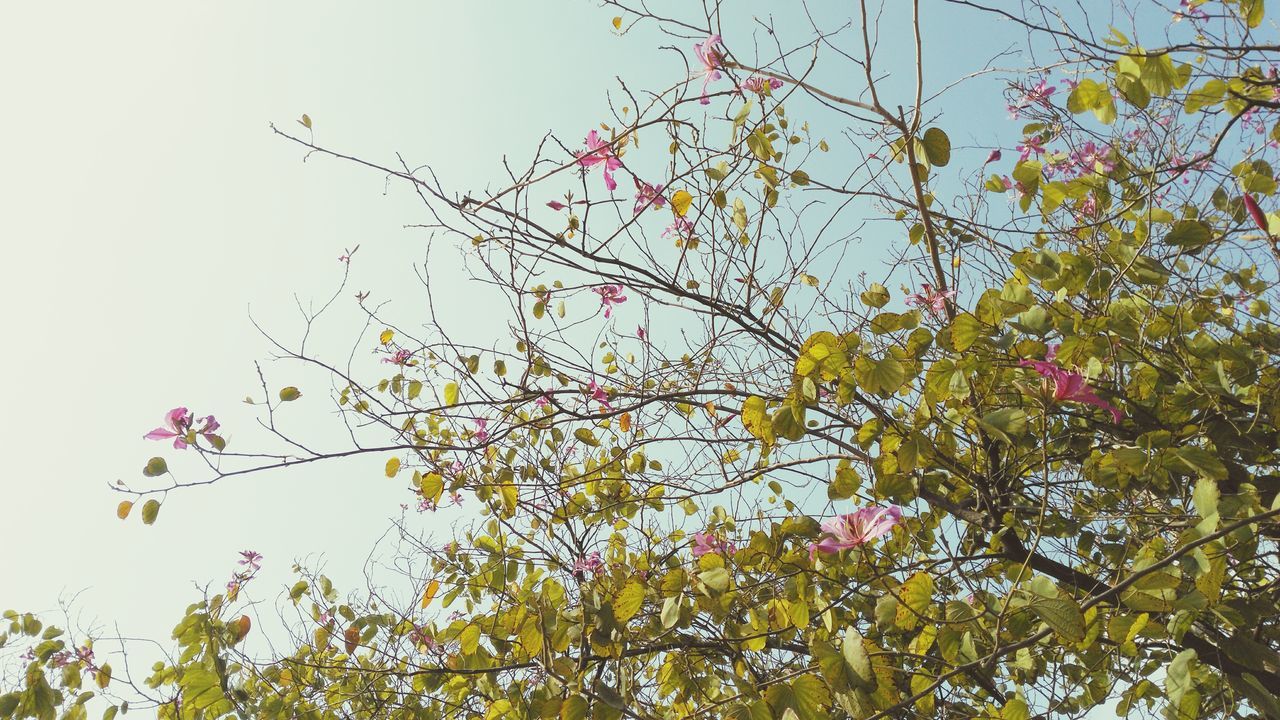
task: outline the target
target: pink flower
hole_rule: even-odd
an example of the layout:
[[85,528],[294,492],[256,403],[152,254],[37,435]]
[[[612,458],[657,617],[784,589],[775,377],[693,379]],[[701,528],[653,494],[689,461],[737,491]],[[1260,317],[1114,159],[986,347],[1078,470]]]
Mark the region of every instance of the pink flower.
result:
[[253,572],[259,571],[263,555],[252,550],[246,550],[240,552],[242,559],[238,561],[238,565],[247,566]]
[[736,548],[733,543],[724,541],[710,533],[694,533],[693,537],[692,556],[697,557],[711,553],[722,553],[726,555],[731,555],[736,552]]
[[1269,233],[1269,224],[1264,213],[1250,193],[1243,194],[1243,204],[1249,215],[1257,226],[1265,233]]
[[544,392],[543,394],[538,397],[535,401],[535,406],[539,408],[547,408],[550,404],[550,398],[548,393]]
[[439,508],[436,502],[430,498],[422,497],[419,502],[418,510],[420,513],[429,511],[434,512]]
[[1112,156],[1112,150],[1108,144],[1100,147],[1091,141],[1087,141],[1077,150],[1071,154],[1070,159],[1078,168],[1081,174],[1088,174],[1096,171],[1105,174],[1115,170],[1115,161]]
[[483,418],[475,418],[474,421],[476,427],[473,433],[473,436],[477,442],[483,443],[489,439],[489,434],[487,431],[487,419]]
[[638,325],[636,333],[638,338],[642,341],[647,341],[647,333],[644,327]]
[[573,570],[574,574],[581,575],[590,572],[594,574],[601,572],[604,566],[602,559],[599,552],[593,552],[574,561]]
[[550,201],[546,203],[546,206],[552,209],[557,211],[565,209],[568,206],[564,204],[557,201]]
[[1077,217],[1083,219],[1093,218],[1097,213],[1097,209],[1096,198],[1091,192],[1079,206]]
[[628,299],[622,294],[623,290],[622,285],[605,285],[592,288],[592,291],[600,295],[600,303],[605,307],[604,318],[610,318],[613,305],[625,302]]
[[1031,368],[1044,379],[1046,386],[1052,381],[1052,398],[1054,402],[1077,402],[1094,406],[1110,412],[1117,423],[1124,417],[1123,412],[1103,399],[1099,398],[1080,373],[1066,370],[1055,362],[1057,346],[1052,346],[1044,361],[1026,359],[1020,362],[1019,366]]
[[741,83],[738,89],[748,91],[760,94],[764,94],[766,87],[770,90],[779,90],[784,84],[782,80],[758,75],[753,75]]
[[603,162],[603,175],[606,186],[610,191],[616,190],[617,184],[612,173],[623,165],[614,152],[610,144],[600,138],[597,131],[593,129],[587,135],[584,142],[588,149],[578,154],[578,162],[582,168],[589,168]]
[[637,178],[633,178],[637,190],[634,214],[638,215],[650,206],[657,208],[662,208],[666,203],[666,199],[662,194],[665,185],[652,185],[642,181]]
[[382,359],[382,362],[395,364],[401,366],[411,365],[412,352],[406,349],[400,349],[394,353],[391,357]]
[[155,440],[163,440],[174,437],[174,449],[184,449],[189,445],[185,440],[193,422],[192,415],[186,407],[177,407],[168,412],[165,417],[165,426],[157,428],[144,435],[144,439]]
[[1023,95],[1015,104],[1007,106],[1011,117],[1016,119],[1022,109],[1034,104],[1049,106],[1049,96],[1053,94],[1057,88],[1050,85],[1047,79],[1043,78],[1036,85],[1023,90]]
[[663,237],[667,237],[674,234],[679,238],[686,239],[692,237],[694,228],[693,223],[687,218],[680,216],[676,216],[672,224],[665,229],[661,235]]
[[1024,139],[1023,143],[1014,148],[1020,152],[1020,160],[1025,161],[1033,155],[1038,156],[1044,154],[1047,150],[1042,146],[1043,140],[1038,136],[1034,136]]
[[705,105],[710,104],[710,100],[707,96],[707,86],[710,82],[722,78],[719,69],[723,63],[723,56],[722,37],[717,34],[711,34],[704,42],[694,44],[694,53],[704,67],[696,74],[703,75],[703,93],[699,103]]
[[463,499],[460,493],[456,492],[451,492],[450,495],[451,504],[457,506],[461,506]]
[[862,508],[851,514],[842,515],[825,520],[821,524],[821,529],[829,535],[810,546],[811,559],[817,552],[832,553],[862,545],[888,533],[901,522],[901,510],[894,505],[886,508],[870,507]]
[[926,307],[932,315],[939,316],[945,312],[947,300],[956,296],[956,290],[936,291],[929,283],[922,283],[920,292],[909,294],[904,301],[909,307]]
[[596,383],[595,380],[591,380],[586,390],[590,395],[591,399],[600,403],[605,410],[613,410],[608,400],[608,395],[604,388]]
[[992,150],[984,163],[984,165],[1001,160],[1002,156],[1001,150],[997,148],[997,149]]

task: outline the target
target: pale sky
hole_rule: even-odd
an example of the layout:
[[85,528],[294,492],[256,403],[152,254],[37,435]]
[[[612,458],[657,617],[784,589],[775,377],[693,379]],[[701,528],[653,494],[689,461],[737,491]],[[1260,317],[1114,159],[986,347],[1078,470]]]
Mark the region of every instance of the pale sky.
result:
[[[402,226],[424,220],[414,197],[368,170],[317,157],[304,164],[298,148],[270,133],[269,122],[301,132],[295,121],[304,111],[313,117],[317,140],[350,153],[393,163],[397,150],[414,163],[431,163],[454,188],[478,189],[498,177],[504,151],[519,157],[548,129],[575,137],[606,116],[605,95],[616,69],[579,59],[640,52],[636,42],[612,35],[605,11],[580,2],[183,2],[150,0],[118,4],[87,2],[10,3],[0,10],[0,61],[6,70],[0,232],[8,244],[0,285],[8,411],[0,417],[0,467],[6,510],[0,533],[6,568],[0,579],[0,607],[45,612],[76,592],[84,619],[112,620],[131,635],[165,638],[184,606],[198,596],[191,583],[224,581],[242,549],[253,548],[267,556],[258,597],[273,598],[295,558],[322,553],[340,586],[357,589],[362,561],[407,497],[402,483],[381,478],[381,458],[227,482],[171,496],[153,527],[115,519],[115,479],[144,484],[139,469],[150,455],[163,454],[185,480],[198,477],[193,458],[141,437],[177,404],[219,417],[234,449],[250,449],[263,439],[241,398],[259,393],[252,361],[269,355],[247,314],[288,338],[302,329],[292,298],[323,299],[338,285],[342,250],[359,244],[351,289],[371,289],[407,318],[422,304],[412,265],[422,260],[426,237]],[[315,434],[334,425],[320,385],[267,362],[273,388],[297,383],[305,398],[285,408],[296,428]],[[349,292],[341,316],[319,340],[345,351],[360,327]],[[463,301],[455,251],[446,246],[432,253],[438,294],[452,287]],[[578,39],[551,42],[530,30],[560,28],[559,16],[595,25]],[[469,303],[468,323],[485,314]],[[420,517],[424,527],[452,516]]]

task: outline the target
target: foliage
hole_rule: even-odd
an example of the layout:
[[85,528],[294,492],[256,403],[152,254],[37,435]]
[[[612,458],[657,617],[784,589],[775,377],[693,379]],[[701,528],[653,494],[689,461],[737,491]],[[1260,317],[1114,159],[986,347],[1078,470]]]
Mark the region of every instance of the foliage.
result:
[[[1050,7],[1018,16],[1034,46],[1056,47],[1059,88],[1038,68],[1009,82],[1008,111],[1026,121],[1016,160],[993,151],[979,178],[966,174],[941,112],[963,112],[958,95],[891,97],[871,54],[874,11],[810,44],[852,40],[843,77],[863,80],[857,100],[818,87],[785,56],[750,59],[750,43],[716,35],[720,14],[696,22],[619,4],[617,30],[661,29],[688,39],[693,75],[628,105],[579,145],[542,150],[508,188],[480,199],[450,193],[429,174],[379,167],[417,190],[442,234],[455,237],[509,302],[511,336],[486,347],[456,340],[433,318],[423,334],[385,324],[371,307],[381,364],[347,370],[281,344],[280,353],[334,373],[333,402],[351,428],[384,438],[337,453],[232,454],[185,425],[187,451],[207,458],[215,480],[363,452],[386,457],[385,475],[408,481],[424,510],[475,499],[484,517],[445,545],[417,545],[412,604],[340,593],[327,578],[304,569],[284,601],[300,611],[288,649],[261,655],[237,598],[252,570],[189,607],[174,632],[176,650],[146,677],[114,680],[164,718],[691,718],[1074,717],[1117,697],[1121,714],[1158,711],[1170,718],[1280,716],[1280,531],[1280,338],[1272,305],[1280,258],[1275,214],[1278,79],[1253,31],[1263,23],[1262,0],[1191,1],[1171,28],[1155,3],[1131,8],[1151,46],[1110,27],[1105,37],[1062,29]],[[10,646],[36,644],[0,701],[0,718],[84,717],[86,677],[105,690],[113,678],[29,615],[8,614]],[[878,281],[852,246],[864,216],[893,247]],[[275,434],[281,404],[308,407],[323,391],[289,385],[259,401]],[[163,502],[182,502],[184,482],[127,491],[151,524]],[[311,153],[342,155],[283,129],[275,131]],[[929,21],[914,13],[893,34],[929,33]],[[985,23],[1011,21],[1003,12],[959,3]],[[172,478],[172,465],[157,457],[143,475]],[[833,148],[805,118],[848,140]]]

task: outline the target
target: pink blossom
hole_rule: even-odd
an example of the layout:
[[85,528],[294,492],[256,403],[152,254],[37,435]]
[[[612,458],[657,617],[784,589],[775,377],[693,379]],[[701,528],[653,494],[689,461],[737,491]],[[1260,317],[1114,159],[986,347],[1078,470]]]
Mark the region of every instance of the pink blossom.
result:
[[450,495],[451,504],[457,506],[461,506],[463,499],[462,495],[458,492],[451,492]]
[[592,400],[599,402],[605,410],[613,410],[608,400],[608,395],[605,389],[596,383],[594,379],[589,382],[587,390]]
[[457,552],[458,548],[458,544],[456,541],[452,541],[442,546],[442,550],[447,553],[453,553]]
[[1044,379],[1046,386],[1052,381],[1052,398],[1054,402],[1077,402],[1094,406],[1111,413],[1115,422],[1119,422],[1125,416],[1119,409],[1097,396],[1095,392],[1080,373],[1066,370],[1057,364],[1055,360],[1057,347],[1053,346],[1044,361],[1027,359],[1020,361],[1019,366],[1031,368]]
[[174,449],[185,449],[188,445],[185,439],[193,421],[192,415],[186,407],[177,407],[168,412],[165,417],[165,426],[156,428],[145,435],[143,439],[156,440],[162,440],[174,437]]
[[1036,85],[1023,90],[1023,96],[1014,104],[1006,106],[1012,118],[1017,118],[1021,110],[1032,105],[1039,105],[1047,107],[1050,105],[1049,96],[1055,92],[1057,88],[1050,85],[1047,79],[1043,78]]
[[766,87],[770,90],[778,90],[784,85],[783,81],[779,79],[757,75],[752,75],[742,82],[738,89],[753,92],[759,94],[764,94]]
[[920,292],[909,294],[904,301],[909,307],[925,307],[935,316],[939,316],[946,311],[946,301],[956,296],[956,290],[937,291],[929,283],[922,283]]
[[662,193],[665,186],[661,184],[655,186],[642,181],[638,178],[633,178],[637,191],[634,212],[637,216],[650,206],[661,208],[665,206],[666,200]]
[[251,550],[240,551],[241,558],[238,562],[238,565],[247,566],[251,572],[255,572],[259,570],[263,556],[255,551]]
[[593,552],[576,560],[573,566],[573,572],[580,575],[589,572],[595,574],[601,572],[604,566],[602,559],[599,552]]
[[1265,233],[1269,233],[1269,224],[1265,214],[1251,194],[1245,193],[1242,198],[1243,204],[1247,212],[1256,225]]
[[550,404],[550,398],[549,393],[545,392],[535,400],[535,406],[539,408],[547,408]]
[[693,223],[685,217],[681,216],[676,216],[672,224],[665,229],[661,235],[663,237],[667,237],[674,234],[679,238],[686,239],[692,237],[694,228]]
[[215,432],[221,426],[213,415],[196,420],[187,408],[178,406],[165,415],[165,426],[157,428],[144,435],[144,439],[155,440],[162,440],[173,438],[173,445],[175,449],[184,449],[188,447],[188,440],[193,426],[197,421],[202,425],[195,430],[196,434],[204,437],[206,441],[213,443],[216,437]]
[[711,34],[704,42],[694,44],[694,52],[703,66],[697,74],[703,75],[703,90],[700,104],[706,105],[711,102],[707,95],[707,86],[711,81],[718,80],[722,77],[719,69],[723,64],[723,56],[722,37],[717,34]]
[[902,521],[901,510],[896,506],[890,506],[886,508],[870,507],[862,508],[851,514],[842,515],[824,520],[821,524],[822,529],[828,536],[811,545],[810,554],[812,558],[817,552],[832,553],[862,545],[888,533]]
[[419,499],[418,512],[428,512],[426,511],[435,512],[438,508],[438,504],[432,499],[424,497]]
[[1112,172],[1115,168],[1115,161],[1112,155],[1112,149],[1108,144],[1100,147],[1091,141],[1087,141],[1077,150],[1071,154],[1070,158],[1082,174],[1088,174],[1096,171],[1105,174]]
[[473,436],[476,441],[481,443],[486,442],[489,438],[489,434],[487,431],[487,419],[483,418],[475,418],[474,421],[476,427],[473,433]]
[[638,338],[642,341],[647,341],[647,332],[643,326],[637,326],[636,334]]
[[1033,155],[1038,156],[1044,154],[1047,150],[1042,146],[1043,140],[1038,136],[1034,136],[1024,139],[1023,143],[1014,148],[1020,152],[1020,161],[1026,161]]
[[606,319],[610,317],[613,305],[625,302],[627,299],[622,293],[624,288],[620,285],[605,285],[592,288],[592,291],[599,295],[601,304],[605,307],[604,316]]
[[1002,151],[998,148],[991,151],[984,163],[984,165],[1001,160],[1002,156]]
[[723,540],[710,533],[694,533],[693,537],[692,554],[695,558],[710,553],[722,553],[726,555],[731,555],[736,552],[736,548],[734,544]]
[[613,172],[621,167],[622,163],[609,143],[600,138],[598,132],[594,129],[589,132],[584,141],[587,149],[577,154],[579,165],[584,168],[589,168],[603,162],[603,175],[606,186],[610,191],[616,190],[617,184],[613,176]]
[[394,353],[391,357],[382,359],[382,362],[395,364],[401,366],[411,365],[412,352],[407,349],[400,349]]
[[546,203],[546,206],[552,209],[557,211],[565,209],[568,206],[564,204],[557,201],[550,201]]
[[1095,217],[1097,213],[1097,205],[1095,196],[1091,193],[1081,202],[1078,210],[1077,217],[1082,219],[1086,219]]

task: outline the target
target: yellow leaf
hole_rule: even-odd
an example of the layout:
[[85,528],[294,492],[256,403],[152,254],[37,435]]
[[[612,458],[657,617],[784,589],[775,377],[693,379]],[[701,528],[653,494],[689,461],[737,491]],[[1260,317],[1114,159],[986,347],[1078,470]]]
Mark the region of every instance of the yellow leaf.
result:
[[133,505],[133,501],[123,501],[118,505],[116,514],[118,518],[122,520],[126,519],[130,513]]
[[622,22],[622,18],[619,16],[615,16],[612,20],[613,27],[616,29],[620,29]]
[[422,598],[421,607],[423,609],[427,608],[436,595],[440,586],[439,581],[433,579],[428,584]]
[[635,616],[643,605],[646,593],[644,584],[634,579],[627,583],[614,599],[613,606],[615,618],[618,622],[625,623]]
[[386,329],[380,334],[379,339],[382,344],[385,345],[390,343],[394,336],[394,331],[390,329]]
[[687,213],[692,203],[693,197],[690,193],[684,190],[679,190],[674,193],[671,198],[671,204],[673,209],[679,216],[684,217]]
[[623,412],[619,418],[619,425],[622,432],[629,432],[631,425],[631,415],[627,412]]
[[308,129],[312,129],[312,122],[308,114],[303,114],[300,119],[299,123]]
[[394,478],[398,473],[401,464],[399,458],[393,457],[387,461],[385,468],[385,473],[388,478]]
[[444,391],[444,399],[445,405],[450,406],[457,404],[458,400],[458,384],[451,382],[446,385]]

